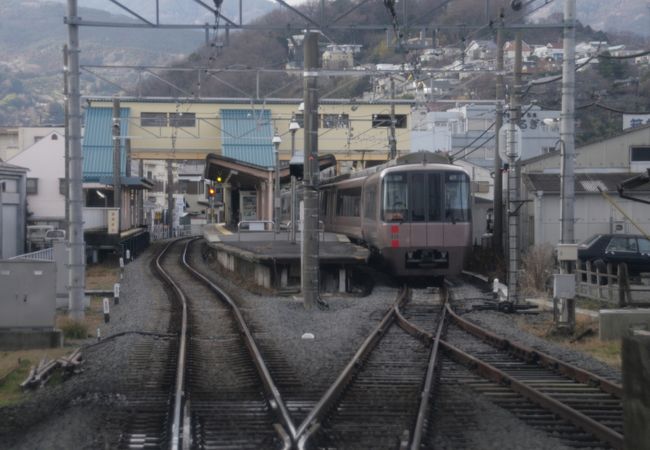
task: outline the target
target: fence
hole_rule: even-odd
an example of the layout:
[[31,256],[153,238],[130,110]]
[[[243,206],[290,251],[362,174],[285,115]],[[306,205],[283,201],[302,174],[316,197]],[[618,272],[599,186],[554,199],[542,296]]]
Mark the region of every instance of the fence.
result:
[[49,247],[44,249],[29,253],[19,255],[9,258],[11,260],[19,259],[34,260],[39,260],[54,261],[53,247]]
[[[202,225],[198,224],[194,224],[192,225],[183,225],[172,229],[172,237],[176,237],[195,236],[202,234]],[[152,241],[169,238],[169,226],[167,225],[158,224],[151,227],[150,232],[150,237]]]
[[628,275],[627,265],[623,263],[617,265],[607,264],[603,272],[601,267],[595,267],[589,262],[578,261],[576,272],[576,294],[580,296],[605,302],[618,305],[619,307],[628,306],[650,306],[650,280],[646,278],[640,278],[639,282],[633,282]]

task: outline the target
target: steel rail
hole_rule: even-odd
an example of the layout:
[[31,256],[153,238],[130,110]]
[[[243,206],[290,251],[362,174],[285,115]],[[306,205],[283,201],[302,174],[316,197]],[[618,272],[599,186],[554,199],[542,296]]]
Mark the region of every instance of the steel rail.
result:
[[179,241],[179,239],[169,242],[167,245],[158,255],[155,262],[156,269],[164,280],[172,287],[177,297],[181,302],[182,306],[182,317],[181,330],[179,338],[179,352],[177,365],[173,412],[172,419],[172,437],[170,446],[172,450],[178,450],[181,443],[180,431],[182,424],[182,414],[184,405],[185,391],[185,379],[186,351],[187,341],[186,337],[187,333],[187,303],[185,295],[169,274],[163,268],[161,263],[162,257],[166,254],[170,247]]
[[[432,336],[433,344],[429,360],[427,372],[423,389],[421,395],[421,399],[415,426],[411,440],[410,450],[416,450],[420,449],[422,438],[425,428],[425,423],[429,414],[429,407],[430,399],[433,393],[436,368],[439,362],[438,357],[438,351],[442,333],[445,327],[446,311],[445,305],[447,302],[447,291],[443,290],[443,307],[441,312],[435,337]],[[397,309],[398,316],[404,319],[399,312]]]
[[395,303],[389,310],[378,325],[366,339],[362,344],[353,357],[319,401],[310,412],[300,425],[297,432],[299,448],[305,448],[307,441],[311,435],[313,435],[325,416],[332,406],[339,398],[348,385],[355,373],[362,367],[364,358],[372,351],[395,319],[396,315],[396,310],[406,302],[410,295],[410,289],[404,287],[400,293]]
[[493,346],[508,351],[514,355],[523,359],[527,362],[533,362],[539,365],[556,371],[573,380],[590,386],[595,387],[620,399],[623,397],[623,387],[592,373],[588,372],[573,365],[559,360],[543,352],[526,347],[520,344],[514,343],[480,327],[462,318],[454,312],[450,305],[447,304],[448,313],[453,321],[464,330]]
[[561,402],[521,382],[488,363],[480,360],[441,339],[440,344],[451,356],[489,380],[506,386],[537,404],[596,436],[616,449],[624,449],[624,444],[623,436],[619,433]]
[[[425,339],[441,346],[450,354],[485,378],[508,387],[537,404],[551,411],[583,429],[593,434],[617,449],[624,449],[624,440],[621,434],[547,395],[542,393],[519,381],[495,367],[472,356],[440,338],[439,331],[435,336],[423,330],[416,325],[411,323],[398,312],[398,322],[403,329],[419,339]],[[603,382],[608,387],[604,391],[613,395],[620,387],[595,375],[547,355],[510,342],[463,319],[452,311],[451,306],[447,302],[445,309],[452,319],[463,329],[473,335],[482,338],[498,348],[506,350],[514,350],[514,354],[529,362],[536,362],[549,369],[560,370],[562,374],[579,382],[592,385]],[[411,446],[412,450],[418,449],[420,446]]]
[[282,398],[280,393],[273,380],[261,354],[247,325],[239,309],[227,293],[220,288],[200,272],[190,265],[187,260],[187,249],[191,243],[201,238],[197,237],[189,240],[183,252],[182,261],[184,266],[191,274],[203,282],[211,289],[219,295],[231,308],[250,354],[257,369],[267,394],[270,398],[268,403],[282,423],[279,428],[283,426],[287,428],[284,433],[278,433],[286,446],[286,437],[290,437],[290,442],[293,443],[297,441],[297,435],[295,426],[289,414],[285,403]]

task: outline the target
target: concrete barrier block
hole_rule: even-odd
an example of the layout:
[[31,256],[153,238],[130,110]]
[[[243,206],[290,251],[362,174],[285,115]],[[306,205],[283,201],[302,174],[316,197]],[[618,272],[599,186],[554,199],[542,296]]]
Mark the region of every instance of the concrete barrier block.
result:
[[650,330],[650,309],[610,309],[606,310],[600,310],[599,334],[600,340],[608,340],[619,339],[630,334],[630,330]]
[[622,353],[623,364],[624,410],[624,426],[625,446],[626,450],[650,450],[650,392],[650,344],[650,333],[644,332],[638,332],[623,338]]

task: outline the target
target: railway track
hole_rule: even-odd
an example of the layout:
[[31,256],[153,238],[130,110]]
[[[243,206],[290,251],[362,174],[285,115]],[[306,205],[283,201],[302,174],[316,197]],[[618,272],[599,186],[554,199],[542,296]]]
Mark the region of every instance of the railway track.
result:
[[237,307],[227,295],[190,265],[187,259],[188,248],[193,241],[173,241],[158,257],[159,271],[173,288],[186,313],[186,359],[179,358],[178,363],[172,432],[172,448],[222,448],[235,446],[239,448],[288,448],[295,432],[279,392],[276,388],[250,332]]
[[[621,387],[603,378],[556,359],[544,353],[515,344],[475,325],[454,313],[449,304],[446,308],[449,321],[445,338],[438,342],[447,357],[471,370],[471,374],[463,373],[455,363],[450,365],[455,379],[483,395],[496,404],[506,409],[531,426],[553,435],[566,445],[577,448],[623,448],[623,419]],[[416,334],[427,335],[427,339],[434,341],[434,336],[417,327]]]
[[429,342],[421,343],[400,327],[409,326],[406,317],[416,318],[419,324],[427,329],[441,329],[441,300],[432,301],[434,295],[422,296],[408,303],[411,292],[404,289],[394,305],[362,345],[335,382],[299,427],[299,448],[331,448],[374,449],[419,448],[422,431],[429,413],[429,401],[433,387],[436,358],[435,346],[431,348]]
[[428,448],[435,425],[432,405],[436,394],[436,383],[447,362],[460,382],[511,412],[530,425],[559,437],[566,444],[581,448],[623,447],[621,387],[536,351],[520,347],[467,323],[443,300],[445,293],[417,291],[413,295],[406,289],[322,397],[305,387],[291,371],[279,350],[264,346],[265,360],[235,303],[205,276],[189,264],[187,254],[191,242],[174,241],[158,256],[157,266],[179,301],[177,317],[186,319],[177,326],[187,330],[185,349],[181,336],[164,339],[170,356],[178,356],[179,364],[174,371],[169,362],[157,364],[166,367],[168,394],[142,395],[141,414],[136,414],[124,441],[127,447],[165,446],[169,442],[172,448],[350,448],[359,449]]

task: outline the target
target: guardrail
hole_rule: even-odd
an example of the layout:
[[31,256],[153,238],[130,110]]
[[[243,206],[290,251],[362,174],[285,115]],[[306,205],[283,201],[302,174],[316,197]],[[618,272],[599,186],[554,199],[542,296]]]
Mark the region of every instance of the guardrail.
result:
[[[296,230],[292,230],[293,226],[291,221],[286,221],[280,225],[280,229],[284,229],[289,231],[288,238],[290,241],[291,239],[291,231],[293,231],[294,235],[300,230],[296,226]],[[318,227],[319,236],[320,240],[325,241],[324,221],[320,220],[318,221],[319,229]]]
[[29,253],[14,256],[9,258],[11,260],[19,259],[34,260],[40,260],[53,261],[54,259],[53,250],[52,246],[48,248]]
[[254,232],[261,231],[266,231],[266,225],[270,225],[270,229],[273,233],[273,239],[276,240],[275,222],[271,220],[244,220],[237,223],[238,240],[242,239],[241,238],[242,225],[248,225],[248,229],[244,231]]

